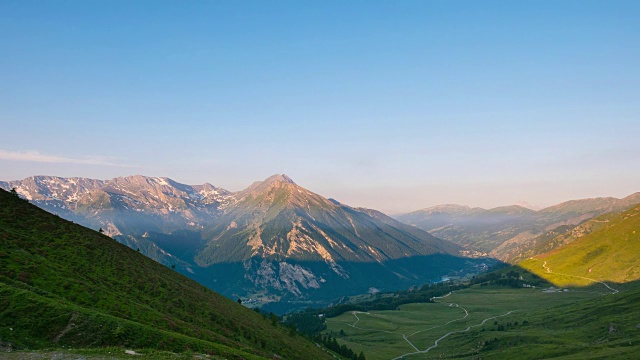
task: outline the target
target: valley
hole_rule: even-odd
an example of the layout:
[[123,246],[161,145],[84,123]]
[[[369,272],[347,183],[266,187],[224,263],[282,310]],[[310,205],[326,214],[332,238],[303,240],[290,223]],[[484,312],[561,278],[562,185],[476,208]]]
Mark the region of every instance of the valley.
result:
[[[638,286],[627,288],[624,300],[606,291],[604,287],[551,289],[551,284],[533,288],[509,288],[490,286],[475,286],[434,298],[434,303],[420,303],[403,305],[396,310],[358,312],[348,311],[337,317],[326,319],[327,328],[326,332],[356,351],[363,349],[370,359],[495,358],[516,358],[529,359],[552,358],[568,355],[587,357],[592,351],[621,358],[640,349],[640,329],[636,328],[639,311],[628,302],[636,298],[640,292]],[[610,334],[608,326],[613,323],[619,333]],[[593,314],[594,308],[601,308],[607,315]],[[630,346],[620,350],[619,346]]]
[[[472,279],[469,287],[455,290],[441,296],[432,297],[432,302],[401,305],[396,310],[370,311],[348,311],[326,320],[326,333],[352,348],[376,349],[367,353],[378,359],[423,359],[450,358],[497,359],[510,358],[529,359],[552,358],[572,359],[591,358],[631,358],[640,348],[640,280],[637,274],[640,261],[636,247],[640,244],[638,215],[640,207],[636,205],[622,211],[607,213],[547,239],[547,243],[540,241],[538,249],[553,249],[545,253],[538,253],[514,266],[501,269]],[[571,239],[571,241],[557,242],[554,238]]]
[[[500,245],[525,259],[512,266],[491,258],[463,257],[464,247],[437,238],[373,210],[349,207],[305,190],[285,176],[277,175],[237,193],[226,192],[226,204],[202,218],[195,229],[172,221],[192,214],[156,206],[154,230],[145,230],[145,223],[127,218],[127,209],[72,213],[82,221],[93,221],[119,233],[111,238],[79,226],[42,211],[37,213],[18,193],[3,195],[6,203],[1,227],[13,245],[0,255],[5,264],[0,292],[5,308],[1,317],[10,328],[23,329],[19,334],[0,329],[0,339],[24,335],[34,340],[11,343],[11,347],[36,349],[65,340],[77,350],[99,358],[104,354],[91,352],[91,346],[124,345],[159,357],[176,358],[170,350],[190,346],[201,352],[259,359],[261,350],[237,346],[244,341],[267,344],[250,331],[229,321],[249,314],[219,315],[209,312],[189,317],[190,301],[175,292],[160,296],[175,298],[166,310],[154,302],[152,312],[136,310],[149,291],[157,295],[157,287],[134,282],[123,287],[143,291],[127,307],[114,295],[98,296],[100,278],[118,269],[106,264],[96,273],[80,260],[61,276],[52,264],[64,253],[91,257],[92,245],[79,253],[63,240],[86,241],[65,231],[85,231],[88,236],[111,240],[110,246],[124,244],[137,261],[108,260],[128,269],[122,281],[131,281],[131,265],[150,255],[155,270],[196,279],[204,291],[217,290],[244,305],[244,309],[255,316],[249,323],[270,318],[273,326],[279,326],[277,314],[289,314],[282,319],[294,339],[304,332],[312,341],[300,337],[301,344],[273,345],[297,359],[301,347],[326,346],[324,354],[363,354],[367,359],[506,358],[579,358],[586,354],[622,359],[640,348],[640,315],[634,306],[640,294],[638,259],[640,205],[618,211],[619,200],[582,201],[591,213],[577,224],[564,223],[512,247]],[[308,333],[286,319],[304,308],[302,318],[319,320],[324,330]],[[30,226],[43,231],[42,239],[50,239],[23,254],[20,249],[32,239],[25,230]],[[17,210],[27,215],[27,221],[48,218],[38,226],[23,224],[16,228]],[[22,319],[16,322],[24,312],[39,312],[41,321]],[[150,344],[168,339],[182,339],[176,344],[156,348]],[[508,212],[529,219],[530,213],[511,208]],[[599,214],[589,203],[615,210]],[[200,326],[217,340],[202,340]],[[138,229],[136,235],[124,235],[119,229]],[[173,231],[157,231],[168,223],[175,227]],[[143,338],[117,334],[147,333]],[[75,284],[91,284],[86,292]],[[575,216],[575,202],[570,202],[571,216]],[[246,308],[260,308],[264,317]],[[159,319],[162,312],[167,320],[170,328]],[[107,332],[92,330],[106,325]],[[88,330],[93,337],[80,336]]]
[[640,101],[640,6],[640,1],[441,1],[352,1],[6,0],[0,2],[0,194],[0,360],[548,360],[640,360]]

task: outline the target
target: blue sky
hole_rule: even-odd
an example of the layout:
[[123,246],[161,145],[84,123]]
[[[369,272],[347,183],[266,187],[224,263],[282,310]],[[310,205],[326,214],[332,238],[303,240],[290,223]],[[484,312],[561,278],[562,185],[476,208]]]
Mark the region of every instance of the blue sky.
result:
[[640,69],[640,2],[632,1],[26,1],[0,1],[0,180],[15,180],[38,174],[106,178],[138,174],[168,177],[189,184],[208,182],[235,191],[275,173],[285,173],[305,188],[348,204],[390,211],[408,211],[448,202],[489,207],[525,201],[535,205],[548,205],[574,198],[627,195],[640,190]]

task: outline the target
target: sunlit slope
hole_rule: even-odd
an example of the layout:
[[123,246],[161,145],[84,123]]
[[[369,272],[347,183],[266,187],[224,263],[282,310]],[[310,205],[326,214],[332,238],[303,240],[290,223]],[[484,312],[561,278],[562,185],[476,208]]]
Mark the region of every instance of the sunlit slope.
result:
[[558,285],[564,286],[571,285],[584,285],[600,281],[605,281],[622,283],[640,279],[640,204],[622,212],[607,214],[594,219],[604,225],[589,234],[555,250],[534,257],[521,262],[520,266]]
[[256,313],[216,293],[106,236],[59,218],[0,189],[0,339],[4,347],[33,349],[55,347],[71,347],[75,348],[113,346],[167,350],[177,352],[189,350],[231,358],[257,359],[277,356],[289,359],[314,358],[326,358],[326,354],[310,342]]

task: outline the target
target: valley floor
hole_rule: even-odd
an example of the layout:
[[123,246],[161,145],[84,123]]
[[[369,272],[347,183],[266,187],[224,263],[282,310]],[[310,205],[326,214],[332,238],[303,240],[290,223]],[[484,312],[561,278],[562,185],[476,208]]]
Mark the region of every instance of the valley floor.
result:
[[[582,348],[592,346],[596,340],[579,339],[580,334],[567,329],[557,329],[544,312],[550,309],[562,309],[573,310],[576,305],[587,301],[616,295],[601,295],[608,292],[606,288],[565,289],[533,288],[504,288],[476,286],[433,299],[437,302],[401,305],[400,310],[360,312],[348,312],[334,318],[327,319],[327,332],[357,352],[364,351],[368,359],[380,360],[401,359],[420,359],[461,357],[468,358],[478,357],[487,358],[537,358],[549,356],[529,350],[522,352],[524,348],[538,347],[546,351],[557,347],[554,357],[572,354],[571,350],[563,351],[564,344],[579,341]],[[605,335],[609,330],[606,320],[603,324],[594,324],[605,328],[594,330]],[[636,336],[633,345],[638,345]]]

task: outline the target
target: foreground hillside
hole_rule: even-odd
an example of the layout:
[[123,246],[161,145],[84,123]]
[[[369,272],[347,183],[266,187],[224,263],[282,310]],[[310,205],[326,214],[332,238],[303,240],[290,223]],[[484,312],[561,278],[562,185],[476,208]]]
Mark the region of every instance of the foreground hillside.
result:
[[276,323],[216,293],[106,236],[59,218],[26,202],[7,192],[0,190],[0,236],[2,243],[0,250],[0,342],[3,349],[32,349],[56,347],[82,348],[112,346],[125,346],[129,348],[166,350],[176,352],[192,351],[230,358],[259,359],[277,356],[289,359],[326,358],[326,354],[314,344],[290,332]]
[[559,248],[524,261],[519,265],[561,286],[573,284],[581,285],[593,283],[597,281],[608,281],[620,283],[624,283],[640,279],[640,204],[625,211],[604,215],[593,220],[598,226],[592,226],[590,232]]

